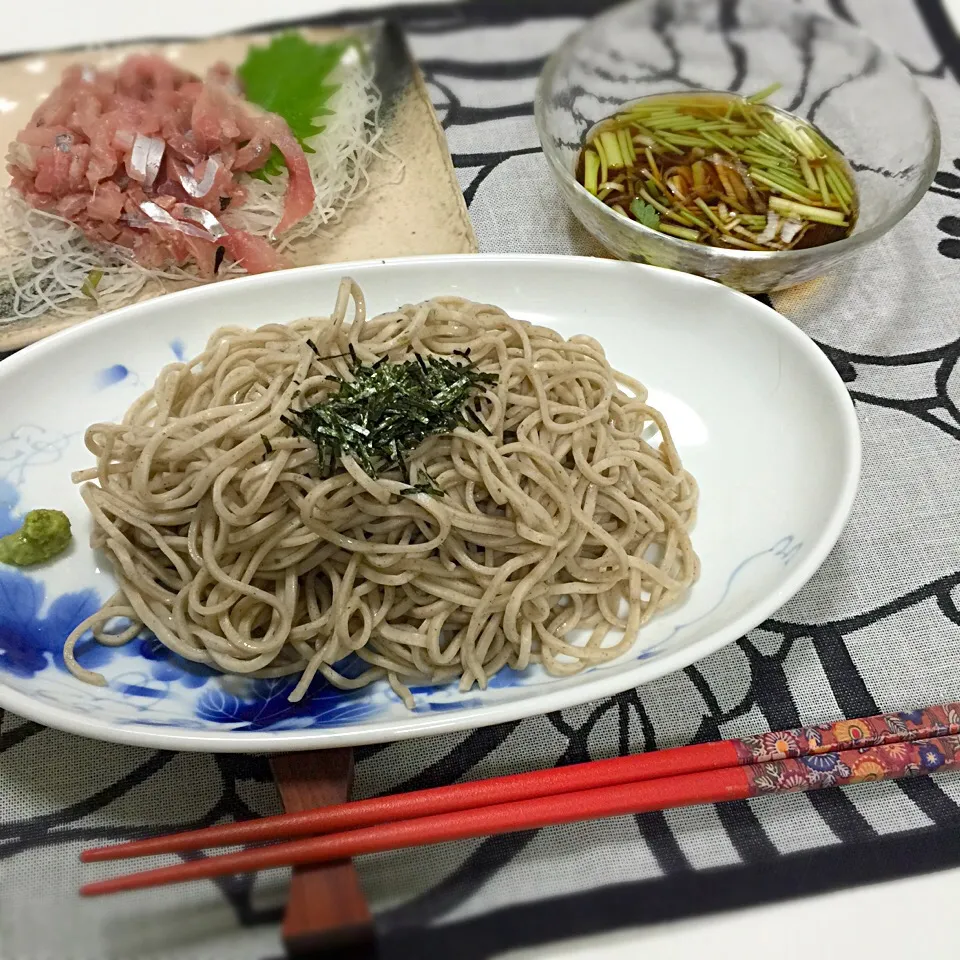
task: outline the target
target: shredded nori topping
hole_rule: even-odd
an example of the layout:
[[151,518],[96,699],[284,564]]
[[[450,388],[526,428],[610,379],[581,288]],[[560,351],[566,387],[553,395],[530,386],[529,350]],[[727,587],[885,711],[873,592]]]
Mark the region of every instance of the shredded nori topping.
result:
[[[385,357],[373,364],[361,363],[351,345],[349,365],[350,380],[330,374],[327,379],[339,384],[338,389],[324,400],[301,410],[293,410],[283,420],[295,433],[316,444],[322,476],[331,477],[340,458],[349,455],[373,478],[396,468],[407,483],[411,482],[405,456],[412,454],[427,437],[450,433],[457,427],[487,431],[473,404],[483,387],[497,383],[497,375],[476,370],[467,353],[457,353],[456,359],[416,354],[409,361],[391,362]],[[428,481],[411,486],[411,492],[441,493]],[[310,348],[318,354],[316,346],[308,341]]]

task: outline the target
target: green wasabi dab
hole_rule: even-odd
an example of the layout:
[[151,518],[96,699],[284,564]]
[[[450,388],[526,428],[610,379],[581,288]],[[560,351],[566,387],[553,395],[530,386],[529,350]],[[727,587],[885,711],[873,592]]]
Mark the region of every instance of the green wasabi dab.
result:
[[72,538],[70,522],[67,516],[59,510],[37,509],[27,513],[19,530],[0,539],[0,563],[18,566],[28,566],[45,562],[63,552],[69,545]]

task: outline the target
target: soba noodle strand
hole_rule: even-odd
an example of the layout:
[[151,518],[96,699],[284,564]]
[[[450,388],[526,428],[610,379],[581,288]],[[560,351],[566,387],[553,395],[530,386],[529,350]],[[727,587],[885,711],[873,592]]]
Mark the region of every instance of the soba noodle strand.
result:
[[[93,545],[108,554],[120,587],[116,595],[69,636],[63,653],[70,672],[93,683],[106,681],[77,663],[74,645],[89,630],[103,643],[126,643],[145,627],[175,654],[232,673],[263,677],[301,674],[290,699],[301,698],[317,673],[345,690],[385,677],[409,705],[408,682],[485,685],[499,669],[541,663],[550,674],[566,675],[624,654],[651,616],[679,600],[699,573],[689,534],[697,503],[697,484],[683,468],[663,417],[647,404],[644,386],[612,370],[599,343],[584,335],[565,340],[552,330],[513,319],[496,307],[445,296],[367,320],[360,288],[344,279],[331,317],[215,332],[203,353],[188,363],[170,364],[118,424],[94,423],[85,436],[97,467],[75,475],[94,522]],[[290,410],[323,401],[338,387],[328,376],[349,377],[349,346],[364,362],[409,360],[414,352],[445,357],[467,351],[478,368],[500,378],[477,402],[488,433],[459,427],[451,434],[431,437],[406,458],[412,484],[428,479],[443,496],[414,492],[396,471],[374,479],[347,455],[336,473],[324,478],[314,444],[294,435],[282,418]],[[346,676],[336,665],[353,652],[368,666],[359,677]],[[118,634],[109,630],[118,617],[132,622]],[[659,448],[643,438],[659,435]]]

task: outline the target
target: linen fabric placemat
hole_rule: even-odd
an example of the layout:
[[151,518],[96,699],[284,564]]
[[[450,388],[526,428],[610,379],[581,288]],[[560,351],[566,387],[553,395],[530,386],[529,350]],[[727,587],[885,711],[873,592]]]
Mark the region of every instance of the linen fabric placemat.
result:
[[[946,141],[937,182],[906,221],[835,276],[774,296],[771,302],[819,342],[849,385],[863,431],[864,473],[852,518],[835,550],[804,590],[763,627],[704,661],[633,692],[535,719],[450,736],[358,750],[357,795],[417,788],[601,757],[960,699],[960,552],[958,545],[960,454],[960,320],[960,42],[941,1],[810,0],[808,7],[855,22],[903,58],[935,105]],[[380,928],[383,957],[486,957],[511,947],[960,864],[960,777],[929,777],[584,823],[360,859],[357,864]],[[78,851],[86,844],[279,811],[277,796],[263,758],[163,753],[80,740],[7,715],[0,726],[0,958],[26,960],[266,958],[280,954],[278,927],[287,877],[281,872],[80,902]],[[566,210],[540,153],[531,111],[536,79],[547,55],[600,4],[570,0],[488,0],[445,7],[399,8],[389,13],[404,23],[442,121],[482,251],[599,254]],[[677,78],[683,77],[684,58],[664,2],[663,32]],[[800,69],[811,70],[817,51],[796,50]],[[737,0],[718,0],[735,17]]]

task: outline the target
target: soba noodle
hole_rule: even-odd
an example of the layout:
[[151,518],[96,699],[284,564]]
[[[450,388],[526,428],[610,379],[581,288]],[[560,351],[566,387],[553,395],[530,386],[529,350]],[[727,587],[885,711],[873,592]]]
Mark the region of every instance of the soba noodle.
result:
[[[94,423],[85,436],[97,467],[75,474],[94,520],[93,545],[107,552],[120,590],[66,640],[65,661],[72,674],[92,683],[106,682],[77,663],[73,648],[88,630],[102,643],[121,644],[148,630],[173,652],[230,673],[263,677],[302,674],[290,698],[301,698],[317,672],[340,688],[354,688],[384,677],[410,705],[409,682],[480,685],[507,664],[518,671],[538,662],[552,675],[568,675],[619,656],[631,647],[642,624],[681,597],[699,574],[688,531],[695,517],[698,487],[684,470],[663,416],[647,404],[645,387],[611,368],[599,343],[586,335],[564,339],[551,329],[516,320],[494,306],[444,296],[367,320],[361,289],[344,279],[331,317],[217,331],[197,358],[168,366],[119,423]],[[412,491],[397,471],[373,480],[349,456],[331,477],[323,479],[314,444],[295,435],[281,416],[331,395],[330,374],[349,379],[349,345],[363,362],[467,351],[479,370],[498,374],[498,383],[479,396],[477,407],[489,433],[459,427],[450,435],[429,437],[408,459],[411,483],[428,478],[443,496]],[[359,677],[346,677],[335,666],[353,652],[369,666]],[[118,618],[130,621],[120,633],[111,630]]]

